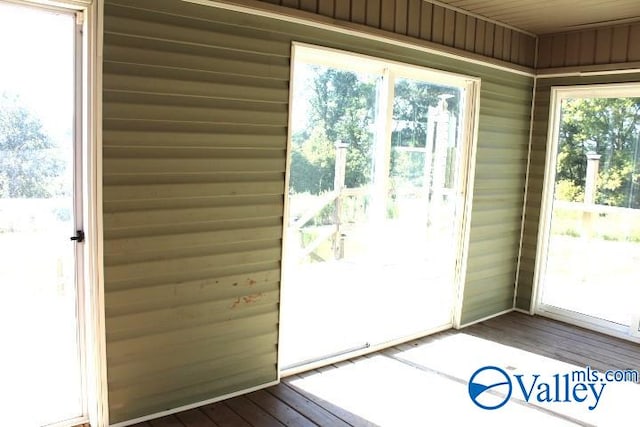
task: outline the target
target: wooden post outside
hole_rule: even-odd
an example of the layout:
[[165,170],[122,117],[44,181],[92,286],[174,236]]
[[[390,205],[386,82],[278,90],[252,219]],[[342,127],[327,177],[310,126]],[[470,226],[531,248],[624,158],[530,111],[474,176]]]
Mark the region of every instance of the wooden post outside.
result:
[[597,180],[599,165],[599,161],[602,156],[590,151],[587,155],[587,167],[585,181],[585,185],[584,202],[586,210],[583,213],[583,225],[586,237],[590,238],[594,235],[593,226],[593,219],[594,213],[590,206],[595,205],[595,198],[597,186]]
[[333,250],[335,259],[340,259],[344,258],[344,236],[341,229],[342,197],[342,193],[345,185],[346,169],[346,159],[348,144],[342,141],[338,141],[335,145],[336,151],[335,156],[334,190],[337,194],[334,203],[334,221],[336,229],[335,230],[333,242]]
[[453,95],[440,95],[438,103],[436,107],[429,107],[428,114],[427,137],[425,148],[425,190],[429,192],[429,201],[427,211],[427,221],[430,226],[438,222],[439,217],[442,213],[445,190],[446,178],[447,157],[449,145],[450,133],[451,115],[448,110],[448,100]]

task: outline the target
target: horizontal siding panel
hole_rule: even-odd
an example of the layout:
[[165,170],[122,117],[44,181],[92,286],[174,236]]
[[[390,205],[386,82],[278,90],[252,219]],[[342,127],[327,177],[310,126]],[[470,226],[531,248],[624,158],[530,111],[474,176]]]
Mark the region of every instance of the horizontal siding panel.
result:
[[[502,234],[504,238],[508,236],[513,237],[514,234],[520,233],[520,228],[515,221],[511,221],[507,226],[503,225],[500,228],[500,223],[486,224],[474,227],[473,232],[473,237],[475,241],[480,242],[495,239],[496,235]],[[505,255],[492,252],[488,252],[485,254],[479,255],[473,259],[477,258],[480,260],[485,259],[487,255],[496,256],[503,256]]]
[[[503,292],[497,293],[493,292],[486,295],[475,298],[472,305],[470,304],[461,319],[461,324],[464,325],[486,317],[491,316],[506,310],[511,310],[513,306],[513,287],[508,290],[503,290]],[[501,281],[508,280],[511,276],[504,276]],[[485,282],[478,283],[478,288],[481,288]],[[493,280],[497,282],[501,280]]]
[[128,159],[119,158],[117,159],[105,159],[105,163],[112,175],[131,173],[134,171],[138,174],[172,174],[205,173],[212,170],[219,172],[239,172],[248,169],[257,172],[284,172],[285,166],[284,158],[280,159],[277,158],[273,159],[268,158],[258,159],[226,158],[197,159],[191,158],[155,159],[150,159],[133,157]]
[[[509,276],[511,284],[514,286],[516,266],[510,262],[500,262],[502,263],[492,265],[478,266],[471,274],[467,274],[468,283],[479,283],[483,280],[487,280],[499,277]],[[474,291],[478,294],[485,294],[490,292],[490,289],[478,289],[470,286],[467,296],[474,295]],[[505,291],[505,286],[501,284],[497,284],[493,286],[496,293],[500,293]],[[513,257],[517,257],[517,251],[512,254]]]
[[481,94],[489,93],[501,95],[509,95],[519,99],[520,103],[526,102],[526,97],[531,98],[532,94],[532,87],[528,82],[530,79],[526,77],[515,75],[509,79],[509,75],[500,75],[496,74],[483,79],[481,83]]
[[[473,262],[467,264],[467,269],[477,270],[479,271],[487,268],[491,265],[505,264],[516,265],[517,263],[517,253],[510,255],[499,253],[494,254],[490,254],[480,257],[479,256],[474,258]],[[501,288],[505,285],[498,283],[488,284],[483,285],[488,287],[484,290],[483,287],[476,287],[469,291],[469,296],[474,295],[474,292],[483,293],[492,290],[492,285]],[[473,281],[477,284],[480,281]]]
[[489,101],[486,105],[481,105],[480,110],[481,114],[490,117],[492,116],[507,120],[512,118],[514,122],[521,123],[524,121],[528,123],[530,118],[530,112],[525,112],[521,105],[513,104],[514,110],[512,111],[505,110],[499,106],[493,106]]
[[[139,398],[133,399],[125,392],[120,393],[110,401],[110,406],[119,412],[122,419],[134,419],[139,412],[150,414],[159,413],[174,405],[185,406],[192,402],[201,402],[208,399],[213,395],[218,396],[225,395],[237,390],[241,390],[253,387],[256,381],[262,384],[273,381],[274,366],[267,366],[261,365],[262,360],[256,360],[255,364],[237,364],[236,368],[223,371],[215,370],[215,372],[224,372],[226,375],[214,377],[210,375],[201,377],[201,382],[167,392],[154,394]],[[130,410],[130,401],[135,401],[137,410]],[[265,355],[264,360],[273,359],[273,355]]]
[[[511,98],[493,94],[483,97],[480,108],[486,115],[491,115],[493,111],[495,115],[500,115],[500,111],[503,111],[502,117],[513,117],[513,116],[530,118],[531,112],[531,104],[522,101],[522,93],[519,98]],[[505,103],[509,103],[509,111],[504,111]]]
[[214,231],[210,232],[189,233],[183,234],[174,234],[165,236],[159,235],[139,237],[105,240],[104,245],[104,253],[107,258],[111,257],[122,256],[129,254],[150,253],[166,250],[166,248],[179,249],[205,246],[214,244],[218,245],[236,242],[241,242],[280,238],[282,235],[282,227],[276,226],[264,227]]
[[[223,253],[226,254],[249,251],[271,244],[279,239],[274,239],[272,235],[268,238],[259,238],[255,236],[243,238],[238,237],[237,240],[227,243],[211,242],[207,245],[191,246],[184,246],[176,248],[170,247],[160,248],[154,251],[141,251],[136,253],[122,254],[116,254],[105,256],[105,265],[110,266],[136,265],[138,263],[144,263],[181,258],[180,259],[206,257]],[[237,230],[240,237],[243,234],[241,230]]]
[[[483,129],[482,136],[483,134],[483,148],[492,149],[506,149],[516,151],[528,151],[528,132],[522,131],[515,131],[506,129],[498,130],[488,129]],[[502,170],[494,172],[499,173],[503,172]],[[509,165],[505,165],[507,168]]]
[[261,262],[276,261],[281,257],[281,252],[271,240],[262,242],[253,242],[249,244],[238,244],[231,247],[221,248],[221,253],[214,253],[204,256],[198,256],[136,263],[123,265],[121,264],[109,266],[107,277],[117,288],[117,283],[122,280],[147,279],[171,274],[177,271],[186,270],[195,271],[211,269],[221,265],[240,265]]
[[502,93],[498,92],[494,92],[484,91],[482,94],[484,103],[490,105],[504,105],[504,103],[508,103],[514,106],[518,106],[516,108],[522,109],[527,108],[526,113],[530,115],[531,104],[525,104],[523,101],[523,96],[525,99],[531,95],[518,89],[514,90],[510,93],[506,90]]
[[275,181],[271,182],[232,182],[218,183],[159,185],[115,186],[108,186],[104,188],[104,202],[136,200],[177,199],[177,200],[190,198],[224,196],[232,196],[237,194],[250,195],[265,195],[282,194],[284,190],[283,182]]
[[[185,367],[181,366],[167,369],[145,377],[138,377],[136,382],[132,385],[125,387],[117,383],[109,383],[109,392],[115,397],[114,405],[133,399],[138,401],[149,398],[149,405],[154,403],[151,397],[155,397],[156,400],[163,401],[169,396],[185,393],[187,389],[190,395],[204,384],[210,384],[216,388],[230,381],[232,383],[243,377],[244,373],[254,371],[260,366],[266,366],[269,358],[273,359],[276,345],[268,342],[269,338],[263,338],[256,342],[255,346],[240,354],[228,350],[238,346],[235,342],[222,352],[229,353],[216,360],[196,362]],[[181,381],[185,387],[176,388],[172,385]],[[146,390],[154,390],[153,394],[148,395]],[[275,335],[271,335],[270,339],[275,340]],[[202,372],[202,375],[197,375],[197,372]]]
[[[487,250],[494,249],[496,252],[500,250],[511,251],[513,247],[518,245],[518,240],[514,242],[513,237],[514,234],[520,234],[519,229],[517,233],[513,231],[511,233],[502,233],[499,235],[477,235],[472,231],[471,236],[473,240],[470,244],[470,250],[487,253]],[[474,229],[482,226],[479,224],[475,224]]]
[[[194,134],[211,132],[212,136],[212,141],[216,141],[214,135],[221,134],[236,133],[236,139],[243,138],[248,135],[255,135],[264,134],[267,138],[277,135],[286,134],[286,125],[277,126],[248,124],[237,124],[202,122],[192,122],[145,120],[139,119],[133,120],[126,118],[103,118],[103,126],[105,132],[110,131],[133,132],[165,132],[169,134],[174,133],[190,133]],[[281,143],[286,143],[286,136],[282,136]]]
[[282,218],[279,214],[278,216],[255,217],[211,220],[203,222],[186,223],[154,225],[155,226],[123,227],[112,230],[105,234],[105,239],[109,240],[129,237],[134,235],[138,238],[149,236],[171,235],[176,234],[208,232],[228,229],[233,230],[238,230],[246,228],[269,227],[282,224]]
[[[201,147],[243,149],[282,149],[282,142],[286,135],[277,128],[263,128],[261,132],[256,134],[238,132],[234,133],[225,133],[231,130],[227,128],[210,133],[184,132],[165,132],[143,131],[109,130],[103,131],[103,147],[107,154],[112,146],[118,149],[124,148],[131,150],[137,147],[151,147],[155,150],[159,147],[166,147],[177,152],[184,147]],[[180,141],[180,148],[175,147],[176,141]]]
[[[211,64],[211,59],[216,58],[223,61],[223,65],[233,64],[233,62],[224,62],[225,59],[239,63],[252,63],[266,66],[279,64],[284,65],[288,60],[288,55],[270,55],[248,47],[244,50],[229,48],[223,44],[215,45],[184,43],[178,41],[158,39],[104,32],[105,46],[109,46],[110,51],[117,55],[111,60],[133,63],[149,63],[153,66],[154,62],[136,61],[131,57],[131,52],[140,51],[147,51],[148,55],[144,58],[156,58],[158,52],[170,55],[183,55],[172,57],[177,58],[189,59],[185,64]],[[206,69],[215,70],[207,65]],[[196,67],[192,67],[196,69],[203,69]]]
[[478,153],[478,157],[485,163],[489,164],[497,161],[510,160],[526,160],[527,156],[527,152],[523,145],[513,147],[505,146],[499,148],[489,147],[484,148],[481,153]]
[[[481,279],[474,281],[475,287],[471,290],[465,293],[465,298],[474,298],[482,299],[483,294],[489,293],[495,295],[498,294],[502,296],[499,298],[508,298],[509,292],[505,292],[505,290],[500,283],[500,281],[496,280],[492,277]],[[515,265],[516,258],[512,259],[502,257],[501,259],[496,260],[496,263],[503,264],[510,264]],[[510,271],[505,274],[514,274]],[[512,293],[513,289],[510,289],[512,298]]]
[[[103,100],[106,105],[113,104],[123,104],[161,106],[170,106],[177,110],[182,107],[189,107],[206,109],[229,110],[234,111],[241,110],[247,112],[254,112],[258,113],[269,112],[287,113],[287,103],[276,103],[253,99],[245,100],[238,100],[223,98],[215,96],[208,97],[203,95],[193,96],[187,96],[171,94],[145,93],[125,91],[104,90]],[[247,123],[260,124],[259,119],[255,122],[250,121]],[[180,120],[179,115],[173,120]],[[286,125],[286,120],[281,123]]]
[[[207,208],[240,205],[248,206],[282,204],[282,196],[278,194],[267,194],[265,195],[237,195],[182,198],[180,199],[168,198],[122,200],[105,202],[103,209],[105,213],[111,213],[141,211],[147,210],[149,211],[175,209]],[[104,188],[110,188],[113,186],[107,186]]]
[[[204,171],[189,173],[149,173],[143,174],[135,172],[110,174],[103,178],[103,185],[108,186],[142,185],[183,184],[193,184],[223,182],[277,181],[281,179],[284,174],[283,172],[263,172],[229,171],[224,172],[223,171]],[[133,209],[137,206],[143,205],[150,208],[150,204],[141,199],[139,204],[135,201],[129,201],[128,205]],[[197,200],[191,198],[182,200],[188,200],[191,206],[202,205],[205,200]],[[107,209],[112,210],[115,203],[110,202]],[[123,206],[126,204],[120,203],[119,206]],[[165,203],[160,206],[166,206]]]
[[479,124],[480,133],[482,133],[485,129],[491,131],[501,131],[522,133],[524,131],[528,132],[530,121],[521,115],[519,118],[505,117],[501,116],[499,111],[489,111],[481,109],[481,114],[483,119]]
[[[494,211],[477,212],[473,219],[472,223],[473,229],[481,229],[485,227],[499,226],[508,223],[519,223],[522,217],[522,205],[519,210],[515,206],[511,209],[502,209]],[[482,235],[482,231],[479,231],[479,238],[487,237]],[[482,256],[485,254],[478,253],[473,256]],[[477,237],[474,233],[474,239]]]
[[105,226],[115,230],[125,228],[130,230],[138,228],[153,227],[164,225],[174,225],[182,223],[203,223],[231,219],[240,219],[274,217],[279,217],[282,213],[282,204],[256,204],[252,205],[220,206],[200,208],[182,209],[151,210],[111,213],[105,214],[104,218]]
[[475,190],[483,190],[487,191],[498,190],[504,190],[508,191],[520,186],[524,183],[524,174],[520,171],[516,176],[507,175],[507,177],[499,176],[505,172],[503,171],[489,171],[496,175],[492,176],[486,173],[483,177],[475,186]]
[[130,63],[143,63],[156,66],[170,67],[178,63],[181,68],[242,76],[251,76],[281,80],[287,80],[289,70],[286,61],[267,61],[264,56],[242,54],[230,55],[228,51],[222,50],[215,52],[207,52],[207,56],[201,56],[194,54],[165,51],[105,44],[104,55],[109,57],[111,61]]
[[[274,40],[288,47],[289,39],[285,34],[237,25],[217,19],[215,9],[206,13],[202,13],[194,20],[189,11],[189,5],[184,6],[165,0],[138,0],[134,1],[107,1],[104,7],[105,15],[110,16],[109,20],[105,20],[105,30],[108,32],[116,28],[120,28],[123,34],[136,34],[136,28],[117,24],[125,21],[129,22],[135,20],[137,25],[144,25],[148,28],[159,24],[180,29],[161,38],[168,40],[179,41],[190,34],[197,34],[208,39],[212,45],[229,46],[229,41],[236,40],[245,40],[244,44],[236,44],[238,49],[245,50],[253,46],[262,47],[261,43],[269,43],[271,46]],[[218,42],[206,34],[217,34],[219,38]]]
[[[213,71],[194,69],[183,67],[178,64],[163,65],[132,63],[105,60],[103,64],[104,81],[103,86],[107,89],[119,83],[119,79],[127,78],[130,85],[132,80],[139,82],[141,77],[171,80],[173,83],[172,88],[182,85],[188,85],[193,82],[203,82],[203,92],[212,87],[223,91],[230,89],[223,89],[228,85],[233,88],[242,87],[241,92],[251,92],[256,99],[260,90],[267,89],[274,89],[288,96],[288,81],[274,79],[269,76],[252,75],[227,73],[227,74]],[[255,92],[248,89],[256,89]]]
[[185,281],[141,288],[133,288],[114,291],[108,293],[108,303],[105,308],[109,316],[119,316],[127,314],[141,312],[145,310],[156,310],[182,304],[192,304],[200,301],[207,300],[217,297],[230,298],[237,295],[238,289],[249,289],[253,291],[262,292],[268,289],[272,289],[280,280],[280,271],[275,269],[257,271],[200,280]]
[[[163,331],[184,329],[194,326],[213,323],[252,315],[268,313],[274,309],[279,298],[279,291],[276,284],[273,290],[253,293],[247,290],[239,291],[237,296],[195,304],[186,305],[175,308],[164,309],[120,316],[111,316],[108,323],[109,329],[107,336],[107,342],[150,335]],[[125,377],[122,381],[128,381]]]
[[110,366],[117,367],[132,363],[142,362],[157,355],[159,349],[164,347],[193,348],[212,340],[233,340],[237,341],[254,336],[264,335],[273,332],[273,326],[278,320],[278,315],[275,311],[262,314],[248,315],[245,311],[244,316],[229,319],[214,323],[206,323],[186,329],[166,330],[153,334],[110,341],[109,345],[110,351],[107,356]]
[[240,114],[243,110],[240,105],[236,104],[234,109],[227,108],[223,105],[219,105],[219,108],[202,108],[169,104],[163,105],[118,103],[114,102],[106,102],[103,106],[103,113],[111,118],[133,120],[174,121],[243,124],[257,124],[265,126],[280,126],[282,122],[286,122],[286,112],[280,111],[261,111],[251,108],[251,104],[247,105],[250,114]]
[[104,260],[105,265],[111,266],[116,265],[123,265],[182,257],[194,257],[210,255],[218,253],[222,253],[237,252],[243,250],[251,249],[255,246],[261,245],[265,242],[272,242],[278,240],[282,236],[272,232],[255,231],[253,235],[249,235],[244,229],[237,229],[232,231],[238,236],[230,239],[226,242],[216,241],[212,241],[198,245],[189,245],[184,243],[175,247],[167,246],[153,249],[149,248],[127,253],[105,255]]
[[[112,160],[127,159],[131,158],[154,161],[159,160],[163,161],[180,159],[182,160],[215,159],[257,161],[266,160],[284,160],[285,156],[285,151],[280,147],[274,148],[266,147],[236,147],[222,146],[224,147],[191,146],[183,145],[179,147],[171,146],[137,146],[117,145],[113,144],[103,148],[103,152],[104,156]],[[247,172],[252,172],[251,168],[247,166]]]
[[[269,40],[265,32],[253,32],[253,34],[245,32],[241,35],[233,35],[234,26],[210,23],[206,29],[197,29],[192,27],[193,20],[182,20],[182,26],[151,22],[147,19],[142,20],[127,18],[113,17],[108,20],[104,30],[107,37],[118,36],[129,38],[137,37],[146,43],[153,44],[170,40],[172,44],[184,44],[186,49],[190,46],[199,47],[212,46],[240,51],[255,52],[270,56],[278,56],[288,58],[290,53],[289,44],[285,41],[277,41]],[[150,17],[149,13],[144,15],[146,19]],[[130,12],[131,8],[125,11]]]
[[288,103],[288,93],[286,88],[276,88],[253,86],[239,81],[235,84],[223,83],[209,83],[201,81],[188,81],[172,78],[155,78],[151,76],[132,76],[113,74],[106,74],[104,78],[104,89],[109,92],[128,92],[146,94],[184,96],[207,97],[227,100],[242,101],[259,101],[263,103],[269,102],[273,103],[284,104]]
[[[139,388],[151,388],[158,389],[158,387],[170,388],[171,384],[183,378],[175,378],[176,375],[192,375],[196,372],[203,371],[220,364],[228,364],[233,358],[240,359],[249,355],[269,354],[273,352],[277,345],[277,335],[271,331],[267,334],[248,337],[249,339],[229,342],[228,337],[223,336],[212,340],[202,340],[189,347],[191,351],[182,358],[178,359],[172,354],[161,354],[155,359],[156,363],[150,365],[143,360],[133,361],[125,364],[113,365],[112,369],[115,376],[122,378],[130,378],[139,384]],[[207,348],[211,346],[220,347],[219,359],[213,360],[207,359]],[[109,390],[127,389],[127,393],[134,390],[126,383],[111,382]],[[272,330],[275,324],[270,324]],[[159,382],[158,378],[163,378]]]

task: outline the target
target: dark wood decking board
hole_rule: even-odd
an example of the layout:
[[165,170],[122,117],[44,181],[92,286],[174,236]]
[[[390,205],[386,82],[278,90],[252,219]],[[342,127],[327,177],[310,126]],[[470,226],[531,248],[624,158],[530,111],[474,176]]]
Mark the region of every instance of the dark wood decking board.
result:
[[190,427],[217,427],[217,425],[204,413],[198,409],[191,409],[193,410],[186,411],[176,414],[176,416],[185,426]]
[[[291,426],[310,427],[314,426],[359,427],[371,427],[375,424],[294,385],[295,381],[320,373],[330,373],[334,370],[348,367],[354,363],[375,356],[374,354],[330,365],[283,379],[281,384],[245,395],[176,414],[138,424],[133,427],[271,427]],[[460,331],[449,330],[396,346],[377,353],[391,357],[400,352],[444,338],[463,333],[578,366],[590,366],[595,369],[640,369],[640,345],[592,331],[546,318],[513,312],[466,328]],[[402,389],[395,392],[402,393]]]
[[263,409],[283,424],[287,426],[312,427],[316,426],[316,424],[300,413],[285,403],[266,391],[258,391],[247,396],[250,400]]
[[159,419],[152,420],[148,423],[153,427],[184,427],[184,424],[177,418],[173,414]]
[[218,427],[249,427],[251,426],[246,420],[236,413],[223,402],[209,405],[200,408]]
[[511,314],[490,320],[464,329],[465,333],[522,349],[537,354],[580,366],[590,366],[599,370],[616,369],[640,369],[640,345],[575,326],[537,316],[533,317],[518,313]]

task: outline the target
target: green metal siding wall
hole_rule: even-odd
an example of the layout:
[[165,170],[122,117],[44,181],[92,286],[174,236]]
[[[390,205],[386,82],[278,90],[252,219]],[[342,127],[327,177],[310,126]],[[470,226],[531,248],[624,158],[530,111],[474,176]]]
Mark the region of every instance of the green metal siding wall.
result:
[[635,82],[640,81],[640,73],[632,74],[617,75],[549,78],[541,78],[537,79],[532,137],[532,145],[523,236],[522,249],[518,279],[516,307],[526,310],[530,310],[531,304],[536,257],[541,205],[544,181],[550,106],[550,95],[552,86],[566,86],[592,84]]
[[478,141],[468,260],[462,315],[462,325],[512,308],[516,273],[522,214],[528,146],[532,89],[532,79],[490,72],[481,74],[482,81]]
[[277,334],[289,69],[289,41],[266,33],[226,24],[154,13],[136,8],[170,6],[176,2],[136,1],[123,2],[133,7],[120,7],[115,0],[105,5],[104,90],[104,160],[105,286],[109,399],[111,422],[117,422],[222,395],[277,379]]
[[172,0],[108,0],[105,7],[104,86],[104,157],[105,289],[110,422],[115,423],[263,384],[276,379],[277,335],[290,51],[292,40],[318,44],[482,78],[480,124],[468,269],[463,315],[464,323],[511,308],[523,197],[532,78],[374,41],[291,23]]

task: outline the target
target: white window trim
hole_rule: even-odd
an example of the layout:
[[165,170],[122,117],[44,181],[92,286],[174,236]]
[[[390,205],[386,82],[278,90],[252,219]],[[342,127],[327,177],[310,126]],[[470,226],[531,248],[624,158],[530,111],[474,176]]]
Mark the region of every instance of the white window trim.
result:
[[544,180],[537,243],[533,282],[533,290],[530,311],[534,313],[632,341],[640,342],[640,318],[633,320],[631,327],[626,327],[615,323],[543,304],[542,298],[549,246],[549,241],[552,217],[556,170],[557,154],[559,139],[559,130],[562,100],[573,98],[611,98],[640,97],[640,83],[621,83],[617,84],[603,84],[564,86],[552,86],[550,92],[550,111],[549,115]]
[[292,42],[292,61],[302,61],[334,68],[371,74],[383,74],[387,69],[397,77],[421,80],[428,80],[434,83],[461,87],[470,82],[480,82],[479,78],[464,75],[400,62],[342,50],[298,42]]

